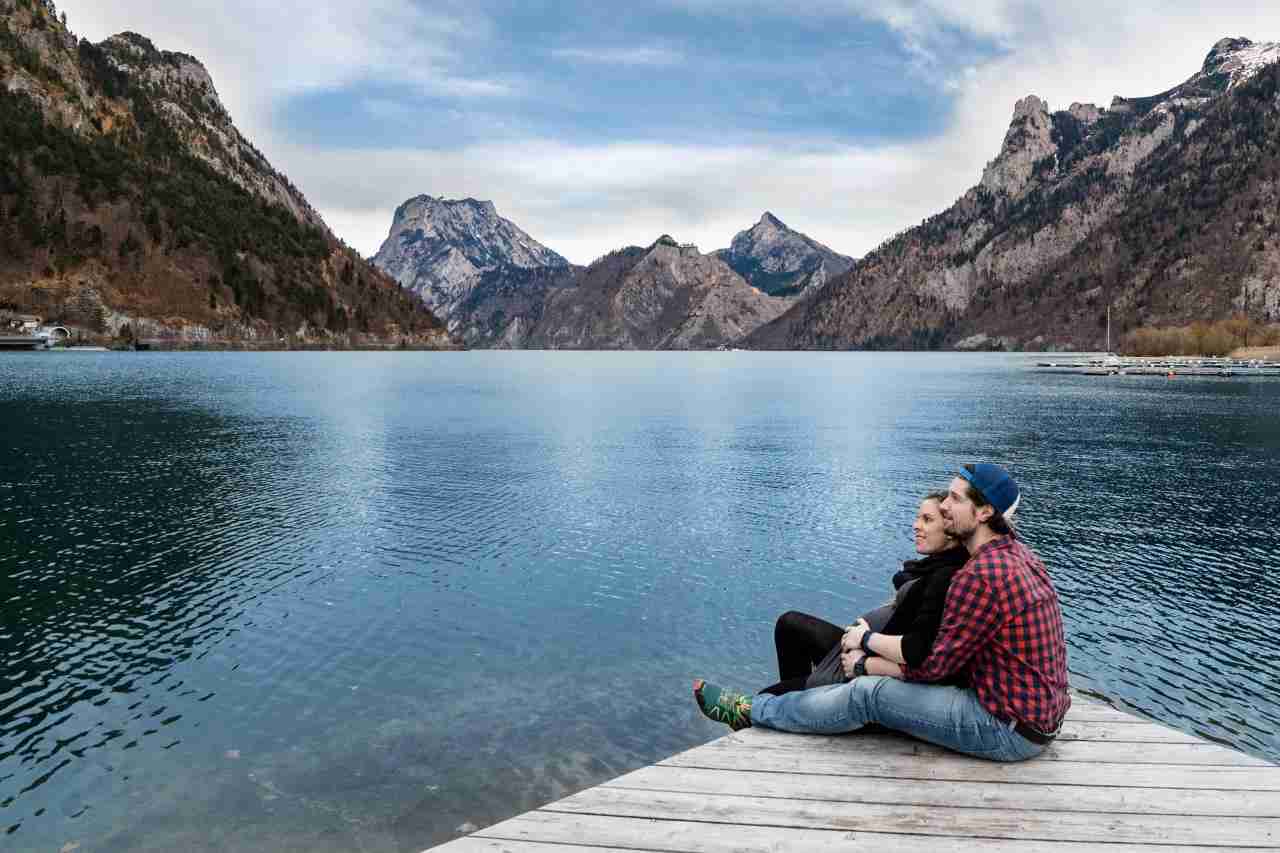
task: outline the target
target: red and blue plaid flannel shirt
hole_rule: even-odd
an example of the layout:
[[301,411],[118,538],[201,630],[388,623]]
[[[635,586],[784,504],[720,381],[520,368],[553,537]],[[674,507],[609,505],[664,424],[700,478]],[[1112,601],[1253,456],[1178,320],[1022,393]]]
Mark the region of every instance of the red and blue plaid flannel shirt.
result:
[[960,672],[965,676],[983,706],[1002,719],[1020,721],[1046,733],[1056,731],[1070,705],[1065,640],[1059,599],[1042,562],[1028,547],[1010,535],[988,542],[954,575],[947,596],[942,622],[929,657],[917,668],[904,668],[905,681],[934,682]]

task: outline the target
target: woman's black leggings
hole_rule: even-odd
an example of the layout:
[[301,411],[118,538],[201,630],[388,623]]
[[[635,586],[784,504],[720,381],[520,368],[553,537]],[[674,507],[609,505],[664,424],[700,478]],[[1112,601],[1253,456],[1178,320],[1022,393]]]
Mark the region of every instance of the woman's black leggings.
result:
[[778,660],[779,682],[759,692],[775,695],[804,689],[806,680],[813,669],[842,640],[844,629],[819,618],[795,611],[789,611],[778,618],[775,627],[775,646]]

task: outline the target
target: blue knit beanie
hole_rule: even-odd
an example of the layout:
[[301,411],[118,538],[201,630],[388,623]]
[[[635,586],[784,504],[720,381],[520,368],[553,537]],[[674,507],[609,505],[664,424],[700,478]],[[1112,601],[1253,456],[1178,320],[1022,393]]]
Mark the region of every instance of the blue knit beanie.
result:
[[979,463],[964,466],[958,474],[975,487],[998,512],[1006,516],[1011,515],[1016,509],[1020,500],[1020,492],[1018,486],[1006,470],[1001,466],[989,463]]

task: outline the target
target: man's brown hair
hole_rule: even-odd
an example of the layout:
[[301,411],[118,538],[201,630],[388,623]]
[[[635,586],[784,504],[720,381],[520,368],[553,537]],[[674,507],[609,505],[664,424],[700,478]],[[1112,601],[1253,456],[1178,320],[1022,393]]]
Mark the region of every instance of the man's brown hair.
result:
[[[970,501],[977,507],[992,506],[993,513],[987,524],[994,532],[1000,535],[1012,535],[1015,531],[1012,522],[993,506],[983,493],[970,482],[966,482],[966,494]],[[963,468],[971,474],[973,473],[973,466],[966,464]]]

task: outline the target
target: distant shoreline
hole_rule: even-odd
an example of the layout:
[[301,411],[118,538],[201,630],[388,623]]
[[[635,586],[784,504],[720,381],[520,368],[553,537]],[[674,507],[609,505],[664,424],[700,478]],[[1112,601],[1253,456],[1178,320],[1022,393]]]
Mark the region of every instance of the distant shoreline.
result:
[[1280,361],[1280,346],[1264,346],[1262,347],[1244,347],[1233,350],[1229,355],[1230,358],[1241,360],[1276,360]]

